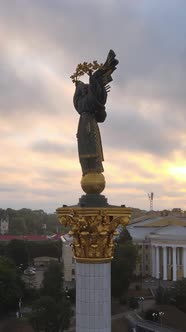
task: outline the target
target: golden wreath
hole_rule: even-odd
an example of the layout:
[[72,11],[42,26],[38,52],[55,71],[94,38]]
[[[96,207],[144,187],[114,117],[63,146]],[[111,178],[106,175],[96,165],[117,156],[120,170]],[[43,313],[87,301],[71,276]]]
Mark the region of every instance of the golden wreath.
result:
[[88,62],[81,63],[77,65],[75,73],[69,77],[71,78],[73,83],[76,83],[79,79],[79,77],[85,75],[83,74],[88,74],[90,77],[94,71],[103,67],[103,63],[99,64],[98,63],[97,61],[93,61],[93,63],[86,63]]

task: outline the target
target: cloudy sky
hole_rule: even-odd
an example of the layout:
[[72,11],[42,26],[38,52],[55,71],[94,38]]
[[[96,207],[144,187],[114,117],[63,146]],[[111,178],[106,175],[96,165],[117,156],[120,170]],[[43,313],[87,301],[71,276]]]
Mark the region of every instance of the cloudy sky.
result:
[[155,192],[154,209],[180,207],[186,210],[186,46],[186,0],[31,0],[0,0],[0,140],[1,144],[0,163],[0,207],[43,209],[52,212],[63,204],[75,204],[83,193],[80,186],[81,172],[77,152],[76,134],[79,117],[72,104],[74,86],[70,78],[79,62],[97,60],[103,63],[110,48],[114,50],[120,63],[113,75],[113,80],[107,103],[107,119],[100,127],[104,151],[104,165],[107,184],[104,194],[112,204],[124,204],[149,210],[148,192]]

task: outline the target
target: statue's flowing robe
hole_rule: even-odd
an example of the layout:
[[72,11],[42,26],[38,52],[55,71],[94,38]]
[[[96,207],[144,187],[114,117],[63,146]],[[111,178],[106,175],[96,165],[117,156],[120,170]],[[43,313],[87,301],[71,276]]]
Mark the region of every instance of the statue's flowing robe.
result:
[[76,84],[76,90],[74,96],[74,104],[75,108],[80,115],[80,117],[77,134],[79,158],[82,170],[83,175],[92,172],[96,172],[100,173],[104,171],[102,164],[103,159],[103,153],[100,133],[99,128],[97,122],[104,122],[106,117],[105,106],[107,98],[107,91],[106,87],[108,83],[112,80],[111,74],[116,68],[117,63],[118,65],[118,60],[115,59],[115,53],[111,50],[109,53],[105,64],[92,75],[91,75],[89,80],[89,84],[85,84],[79,80]]
[[[96,88],[97,82],[93,82],[94,84],[85,85],[85,84],[81,82],[76,86],[76,91],[74,97],[74,104],[80,116],[77,134],[79,159],[82,169],[83,176],[84,175],[91,172],[96,172],[100,173],[104,171],[102,164],[103,159],[104,161],[101,139],[99,128],[97,122],[102,122],[105,120],[106,116],[105,108],[103,102],[100,102],[97,97],[94,93],[94,89]],[[84,93],[83,89],[87,89],[86,94]],[[104,96],[106,102],[106,90]]]

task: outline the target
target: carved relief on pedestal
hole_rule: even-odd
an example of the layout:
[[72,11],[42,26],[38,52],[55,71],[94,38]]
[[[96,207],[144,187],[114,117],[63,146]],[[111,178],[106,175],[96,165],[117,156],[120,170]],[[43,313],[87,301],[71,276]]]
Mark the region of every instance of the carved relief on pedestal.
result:
[[67,208],[66,207],[57,209],[57,214],[59,218],[61,223],[65,226],[70,226],[71,230],[69,231],[69,235],[73,236],[73,245],[72,245],[75,258],[80,261],[109,261],[113,258],[114,246],[114,236],[118,234],[116,230],[119,225],[125,226],[128,224],[131,210],[127,208]]

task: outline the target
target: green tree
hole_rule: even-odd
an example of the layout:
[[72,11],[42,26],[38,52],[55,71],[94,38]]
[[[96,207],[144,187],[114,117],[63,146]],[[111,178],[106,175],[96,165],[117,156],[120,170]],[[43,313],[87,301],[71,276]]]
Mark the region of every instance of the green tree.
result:
[[73,312],[70,301],[64,298],[64,297],[59,301],[58,305],[58,309],[60,325],[60,330],[63,331],[66,329],[68,329]]
[[134,297],[130,297],[128,301],[129,308],[133,309],[137,309],[139,306],[138,300]]
[[33,259],[33,258],[42,256],[55,257],[59,259],[61,259],[60,258],[62,254],[62,249],[61,240],[59,241],[55,241],[47,240],[49,241],[45,241],[39,242],[29,241],[27,244],[28,251],[31,258]]
[[32,312],[30,316],[30,322],[35,331],[40,332],[40,331],[51,332],[56,332],[61,331],[61,332],[68,328],[70,323],[70,319],[72,315],[71,307],[69,301],[63,298],[60,302],[56,302],[52,297],[48,296],[42,296],[42,297],[35,301],[32,306]]
[[19,298],[23,296],[24,286],[24,284],[20,277],[20,274],[18,269],[13,262],[8,259],[8,258],[0,256],[0,313],[3,314],[7,313],[12,310],[15,310],[17,307]]
[[44,273],[43,281],[42,294],[46,296],[50,296],[54,298],[55,300],[59,300],[62,296],[63,292],[63,278],[62,267],[61,263],[55,262],[56,261],[51,261],[47,269]]
[[[3,218],[8,215],[9,219],[9,234],[15,235],[42,234],[50,235],[58,232],[62,233],[64,231],[64,227],[60,224],[58,219],[57,218],[56,214],[48,214],[46,213],[42,210],[33,210],[25,208],[19,209],[21,210],[16,210],[9,208],[6,210],[0,209],[0,218]],[[46,225],[46,229],[42,226]]]
[[111,271],[111,280],[112,292],[112,296],[118,298],[122,298],[127,291],[131,280],[136,261],[137,253],[136,247],[133,244],[130,235],[126,229],[124,229],[120,234],[120,235],[116,241],[116,247],[113,262],[112,260]]
[[175,288],[172,291],[173,297],[175,298],[176,302],[176,306],[186,312],[186,278],[185,278],[181,280],[176,282],[175,284]]
[[8,257],[9,257],[14,261],[17,266],[23,265],[23,267],[26,267],[28,264],[28,258],[29,260],[28,254],[27,245],[25,241],[15,239],[11,241],[10,241],[7,246],[7,253]]
[[157,304],[162,304],[164,305],[169,304],[171,303],[172,295],[172,291],[170,289],[164,288],[160,286],[157,290],[155,296],[155,300]]

